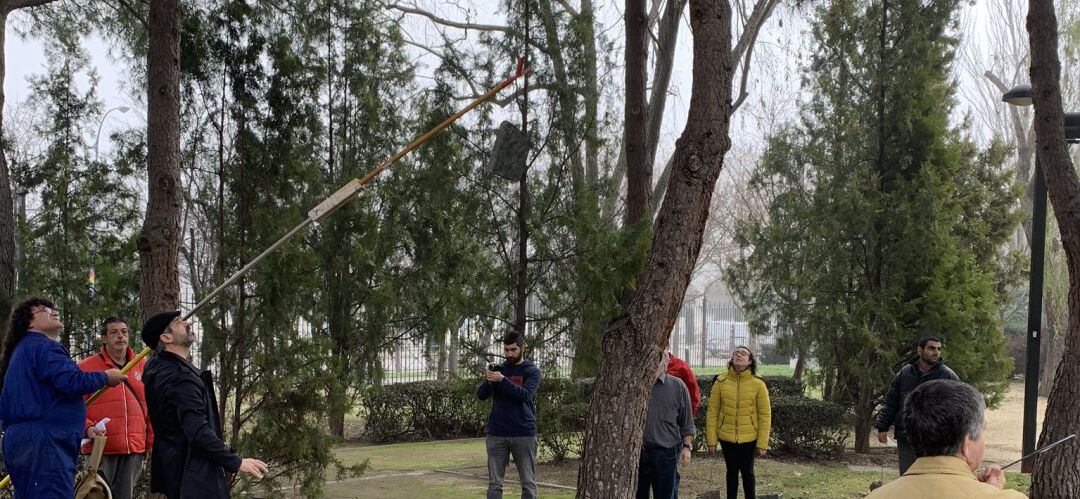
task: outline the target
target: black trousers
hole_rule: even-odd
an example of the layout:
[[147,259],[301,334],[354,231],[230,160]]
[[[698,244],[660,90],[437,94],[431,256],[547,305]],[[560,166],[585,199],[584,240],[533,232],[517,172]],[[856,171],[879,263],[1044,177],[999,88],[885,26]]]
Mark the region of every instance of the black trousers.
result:
[[638,481],[636,495],[636,499],[649,499],[651,490],[653,499],[672,499],[675,495],[678,455],[678,446],[670,448],[643,448],[640,455]]
[[732,442],[720,441],[721,446],[726,465],[726,490],[728,499],[736,499],[738,494],[738,488],[739,474],[742,473],[744,498],[755,498],[755,477],[753,469],[753,463],[756,450],[756,441],[736,444]]

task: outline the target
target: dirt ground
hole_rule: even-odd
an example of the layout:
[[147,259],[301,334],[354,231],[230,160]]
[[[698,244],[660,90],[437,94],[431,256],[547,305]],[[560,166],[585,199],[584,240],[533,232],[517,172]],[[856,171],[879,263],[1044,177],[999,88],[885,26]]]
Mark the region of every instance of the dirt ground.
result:
[[[995,464],[1004,465],[1022,457],[1023,397],[1024,386],[1022,381],[1013,381],[1010,385],[1004,399],[997,409],[987,410],[986,447],[986,452],[984,460],[987,464]],[[1041,431],[1047,401],[1045,397],[1040,397],[1038,406],[1037,431]],[[870,443],[872,448],[883,447],[873,438]],[[890,439],[888,447],[895,448],[895,443]],[[876,465],[876,462],[869,463],[855,462],[853,464],[865,464]],[[858,460],[858,456],[853,456],[852,460]]]

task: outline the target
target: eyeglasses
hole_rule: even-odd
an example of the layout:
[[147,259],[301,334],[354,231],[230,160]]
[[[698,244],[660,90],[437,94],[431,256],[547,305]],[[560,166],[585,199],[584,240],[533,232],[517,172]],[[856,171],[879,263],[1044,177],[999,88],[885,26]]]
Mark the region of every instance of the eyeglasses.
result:
[[750,356],[749,352],[748,352],[741,350],[737,350],[733,352],[732,356],[748,357]]
[[52,316],[54,315],[59,316],[59,311],[49,307],[42,307],[36,311],[33,312],[34,314],[42,312],[46,312],[48,315]]

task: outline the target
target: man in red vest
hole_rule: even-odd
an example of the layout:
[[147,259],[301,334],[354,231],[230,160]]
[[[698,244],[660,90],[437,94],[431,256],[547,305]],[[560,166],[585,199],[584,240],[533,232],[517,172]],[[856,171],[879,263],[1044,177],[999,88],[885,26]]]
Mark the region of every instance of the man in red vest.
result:
[[[148,416],[142,374],[147,360],[142,359],[129,371],[120,385],[107,391],[93,404],[87,407],[86,437],[101,433],[95,427],[103,418],[109,418],[105,431],[107,439],[100,470],[109,486],[115,499],[130,499],[137,479],[143,467],[144,460],[152,447],[153,435]],[[84,372],[101,371],[112,368],[120,369],[137,355],[129,346],[129,327],[125,321],[115,316],[104,320],[101,336],[103,345],[98,353],[82,361],[79,366]],[[92,447],[88,445],[83,448],[83,454],[88,454]]]

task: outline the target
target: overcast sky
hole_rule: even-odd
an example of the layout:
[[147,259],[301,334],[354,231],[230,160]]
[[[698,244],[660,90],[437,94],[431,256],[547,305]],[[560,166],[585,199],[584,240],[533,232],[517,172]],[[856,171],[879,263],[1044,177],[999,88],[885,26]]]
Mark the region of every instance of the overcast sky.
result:
[[[751,96],[732,122],[733,151],[735,155],[753,157],[771,127],[793,119],[799,93],[800,66],[809,54],[805,33],[807,12],[793,15],[781,7],[769,21],[762,33],[755,51],[755,63],[748,86]],[[132,110],[125,114],[113,111],[103,125],[102,136],[106,138],[111,130],[145,126],[145,104],[137,103],[125,89],[123,67],[109,57],[107,45],[98,37],[85,40],[85,46],[100,79],[97,92],[105,110],[120,106],[128,106]],[[658,163],[669,154],[684,126],[690,92],[691,38],[685,14],[677,51],[676,62],[658,155]],[[22,38],[9,31],[6,50],[7,74],[4,82],[7,107],[17,106],[30,97],[28,76],[46,72],[46,59],[41,43],[36,40]],[[605,33],[609,38],[622,39],[621,0],[601,0],[596,3],[598,21],[608,28]],[[977,34],[985,31],[984,7],[964,6],[964,17],[969,23],[966,32],[975,34],[977,38],[967,37],[962,43],[980,43]],[[461,20],[468,16],[458,8],[433,0],[417,0],[418,4],[449,18]],[[470,16],[476,22],[499,22],[503,14],[476,10]],[[430,22],[410,15],[406,29],[415,32],[430,30]],[[965,86],[977,85],[964,75],[958,75]],[[429,64],[427,68],[419,68],[418,73],[430,72],[437,65]],[[107,139],[100,144],[103,156],[108,150]],[[87,81],[83,77],[80,85],[85,88]],[[621,53],[614,57],[621,64]],[[88,137],[88,142],[92,144],[95,137]],[[621,43],[615,44],[621,52]]]

